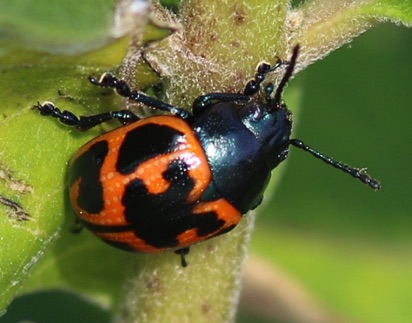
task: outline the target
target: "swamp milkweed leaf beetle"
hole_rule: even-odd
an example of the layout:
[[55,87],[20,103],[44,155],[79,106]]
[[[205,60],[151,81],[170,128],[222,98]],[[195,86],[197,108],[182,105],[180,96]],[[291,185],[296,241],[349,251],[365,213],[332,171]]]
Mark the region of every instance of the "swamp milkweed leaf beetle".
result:
[[[202,95],[194,100],[191,112],[150,97],[139,91],[131,90],[127,84],[107,72],[99,79],[90,76],[91,83],[98,86],[113,88],[119,95],[170,114],[149,117],[142,119],[129,110],[114,111],[97,115],[77,117],[69,111],[62,111],[50,102],[35,105],[42,115],[55,117],[63,123],[83,131],[112,119],[118,119],[124,126],[101,135],[87,143],[77,151],[70,162],[68,174],[70,201],[81,222],[98,237],[108,244],[130,251],[148,253],[171,250],[181,255],[182,266],[186,266],[185,256],[191,245],[230,231],[237,225],[243,215],[260,204],[273,169],[286,159],[291,145],[304,150],[326,163],[347,173],[376,190],[380,189],[380,184],[361,169],[354,168],[336,161],[313,149],[297,139],[290,139],[292,124],[292,115],[281,97],[285,86],[292,75],[300,48],[296,45],[289,62],[277,59],[276,65],[260,64],[254,78],[246,84],[243,93],[229,93],[219,92]],[[266,75],[282,65],[286,65],[286,71],[276,90],[271,82],[264,87],[264,97],[260,98],[259,92]]]

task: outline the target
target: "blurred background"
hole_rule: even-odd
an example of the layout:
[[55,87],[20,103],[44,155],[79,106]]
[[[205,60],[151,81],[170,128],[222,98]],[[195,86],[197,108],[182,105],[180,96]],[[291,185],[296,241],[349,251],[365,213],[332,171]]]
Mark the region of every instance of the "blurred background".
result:
[[409,169],[412,164],[412,135],[409,130],[412,117],[412,31],[390,24],[383,24],[360,36],[351,43],[300,73],[291,83],[289,90],[299,87],[302,92],[300,113],[295,122],[293,136],[302,140],[326,154],[356,167],[367,167],[369,174],[381,181],[382,189],[376,192],[348,176],[316,160],[304,152],[291,148],[291,154],[284,166],[281,182],[273,196],[266,194],[267,202],[259,214],[251,245],[252,254],[264,258],[278,270],[286,274],[285,280],[291,279],[319,304],[343,321],[354,322],[412,322],[412,176]]

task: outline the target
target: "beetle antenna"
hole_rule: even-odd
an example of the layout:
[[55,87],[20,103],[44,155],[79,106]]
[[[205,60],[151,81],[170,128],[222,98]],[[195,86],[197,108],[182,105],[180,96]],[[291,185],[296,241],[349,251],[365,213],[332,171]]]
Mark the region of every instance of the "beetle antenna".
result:
[[372,178],[362,169],[354,168],[342,163],[336,161],[331,158],[326,156],[310,147],[299,140],[292,139],[288,142],[292,145],[298,148],[308,152],[315,157],[332,166],[356,178],[370,187],[375,190],[379,190],[381,187],[380,183],[376,180]]
[[293,51],[291,59],[288,65],[285,73],[275,92],[274,101],[276,105],[280,104],[281,98],[284,88],[292,75],[295,67],[300,47],[299,43],[293,49]]

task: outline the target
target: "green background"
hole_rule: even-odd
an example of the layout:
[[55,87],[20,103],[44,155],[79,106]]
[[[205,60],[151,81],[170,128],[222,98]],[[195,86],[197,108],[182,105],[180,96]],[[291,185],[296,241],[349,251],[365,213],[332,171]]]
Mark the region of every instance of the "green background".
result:
[[256,229],[252,239],[252,252],[264,256],[289,273],[320,302],[347,319],[364,322],[412,322],[412,183],[411,179],[412,151],[410,123],[412,119],[412,33],[407,29],[388,24],[378,26],[299,74],[292,83],[302,84],[302,108],[293,135],[329,155],[358,167],[368,167],[368,173],[381,181],[382,189],[376,192],[328,166],[293,148],[286,165],[281,183],[273,197],[258,217]]

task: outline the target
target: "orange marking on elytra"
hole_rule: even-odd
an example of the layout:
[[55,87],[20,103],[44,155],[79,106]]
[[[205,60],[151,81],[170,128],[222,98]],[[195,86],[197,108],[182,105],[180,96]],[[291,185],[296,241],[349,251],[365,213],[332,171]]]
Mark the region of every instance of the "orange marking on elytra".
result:
[[[74,158],[85,152],[94,144],[99,141],[104,140],[108,141],[108,153],[105,158],[101,167],[101,173],[100,180],[102,184],[103,190],[102,198],[104,202],[104,206],[99,214],[89,214],[80,209],[75,207],[76,212],[84,221],[98,225],[104,223],[110,223],[114,225],[126,225],[128,224],[122,215],[125,209],[122,203],[122,199],[125,193],[125,187],[131,182],[136,179],[141,180],[150,194],[160,194],[166,191],[172,185],[163,176],[163,172],[167,170],[168,165],[174,160],[181,159],[189,166],[188,172],[190,177],[194,180],[194,187],[187,197],[187,204],[192,203],[198,200],[210,182],[212,176],[205,153],[193,131],[188,124],[184,121],[175,117],[167,116],[156,116],[156,117],[144,119],[137,122],[116,129],[115,131],[104,134],[88,143],[79,150]],[[179,138],[180,141],[175,151],[169,152],[155,157],[139,165],[134,172],[125,175],[121,174],[116,171],[116,165],[120,148],[128,132],[137,127],[143,126],[151,123],[168,126],[186,134]],[[76,202],[78,195],[78,183],[74,183],[71,188],[71,200]],[[71,203],[75,206],[77,203]]]

